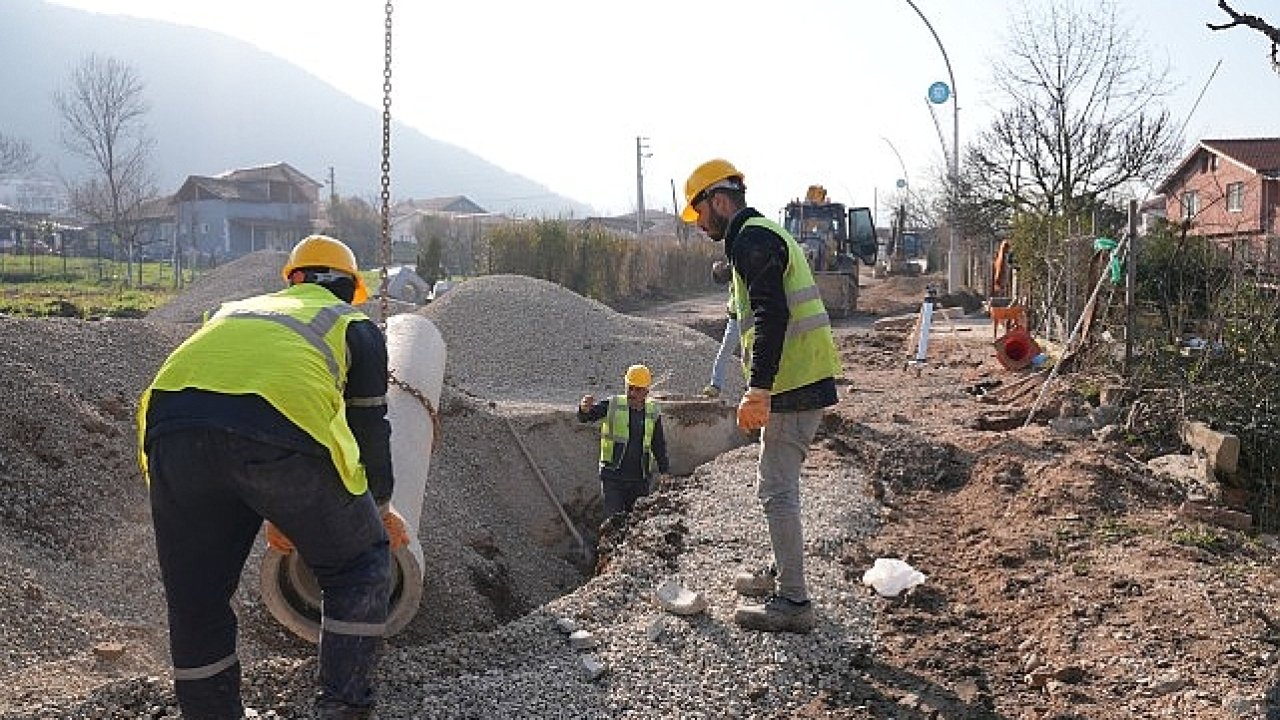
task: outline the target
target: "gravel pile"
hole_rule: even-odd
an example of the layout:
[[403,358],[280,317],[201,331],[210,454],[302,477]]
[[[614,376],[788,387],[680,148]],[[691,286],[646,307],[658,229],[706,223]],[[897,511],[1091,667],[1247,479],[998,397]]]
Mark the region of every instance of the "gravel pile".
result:
[[[855,707],[870,643],[871,611],[866,590],[859,585],[858,547],[874,529],[876,508],[864,497],[865,480],[848,467],[827,459],[807,466],[804,479],[808,574],[820,617],[817,629],[809,636],[775,635],[739,631],[730,619],[737,599],[729,580],[734,571],[766,561],[768,543],[752,487],[755,448],[743,448],[702,467],[672,489],[642,501],[627,523],[612,528],[603,539],[598,574],[584,585],[491,632],[458,634],[436,643],[409,643],[402,636],[393,639],[380,667],[380,718],[765,718],[799,716],[816,705]],[[88,696],[47,706],[43,711],[0,715],[5,718],[176,718],[168,684],[136,675],[103,685]],[[308,655],[281,648],[276,658],[248,666],[245,697],[265,717],[305,719],[315,665]],[[653,601],[653,589],[670,576],[708,598],[708,610],[691,618],[665,614]],[[575,649],[568,632],[586,630],[594,647]]]
[[286,286],[279,272],[288,258],[287,252],[264,250],[242,256],[214,270],[202,274],[181,294],[166,304],[151,311],[147,317],[151,320],[182,323],[201,323],[205,313],[215,311],[221,303],[279,290]]
[[[704,334],[668,323],[630,318],[547,282],[504,275],[468,281],[422,312],[437,324],[448,343],[448,373],[440,410],[444,429],[424,501],[420,534],[428,568],[420,614],[390,645],[382,670],[383,718],[768,716],[803,704],[816,688],[842,688],[867,638],[864,596],[834,589],[853,587],[837,550],[869,532],[872,510],[857,499],[862,480],[850,471],[809,471],[809,543],[822,551],[810,569],[823,623],[809,639],[740,633],[729,621],[734,601],[727,579],[740,567],[764,563],[769,548],[753,491],[752,448],[730,454],[641,505],[628,524],[595,537],[600,508],[594,470],[598,428],[576,422],[573,410],[581,393],[616,393],[626,364],[645,361],[654,368],[660,394],[690,394],[700,388],[717,344]],[[0,718],[174,718],[163,604],[144,487],[136,469],[133,421],[137,397],[169,351],[189,333],[204,311],[228,300],[277,289],[281,253],[256,253],[207,275],[190,292],[142,321],[0,320],[0,386],[11,407],[0,425]],[[250,559],[237,600],[248,701],[271,717],[304,718],[313,689],[314,649],[278,626],[257,597],[259,547]],[[664,616],[652,602],[652,590],[670,574],[708,596],[710,611],[690,619]],[[593,551],[585,557],[562,523],[541,482],[545,481]],[[566,622],[593,634],[599,646],[575,651],[564,632]],[[522,439],[531,457],[519,451],[513,432]]]
[[[466,281],[420,312],[439,327],[450,350],[446,380],[466,393],[501,402],[542,402],[574,407],[584,391],[600,397],[622,391],[622,374],[631,363],[644,363],[654,372],[653,393],[672,396],[694,395],[706,384],[718,344],[703,333],[681,325],[628,316],[550,282],[514,275],[495,275]],[[726,395],[733,397],[742,390],[741,373],[730,372]]]

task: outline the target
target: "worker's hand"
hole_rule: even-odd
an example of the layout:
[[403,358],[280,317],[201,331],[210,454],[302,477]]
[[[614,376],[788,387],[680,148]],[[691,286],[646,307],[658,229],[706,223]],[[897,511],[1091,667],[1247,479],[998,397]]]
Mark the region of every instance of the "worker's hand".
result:
[[410,541],[409,533],[403,517],[388,503],[381,507],[381,517],[389,539],[391,551],[395,551],[408,545]]
[[272,523],[268,521],[265,524],[265,534],[268,547],[286,555],[291,553],[296,549],[291,540]]
[[762,388],[750,387],[743,396],[738,406],[737,413],[737,423],[739,428],[744,431],[751,431],[761,429],[767,424],[770,414],[770,391]]
[[594,406],[595,402],[594,396],[590,394],[586,394],[581,399],[579,408],[581,412],[586,413]]
[[712,266],[712,273],[713,281],[719,284],[724,284],[730,281],[732,277],[732,269],[729,263],[724,260],[716,260]]

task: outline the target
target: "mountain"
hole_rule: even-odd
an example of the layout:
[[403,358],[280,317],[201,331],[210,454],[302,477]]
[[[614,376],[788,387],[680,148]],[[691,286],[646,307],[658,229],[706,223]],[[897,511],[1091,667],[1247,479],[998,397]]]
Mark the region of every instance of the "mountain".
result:
[[[155,21],[91,13],[34,0],[4,0],[0,26],[0,132],[30,143],[47,165],[73,176],[83,164],[66,153],[59,140],[61,120],[51,98],[65,86],[73,69],[89,52],[131,63],[145,85],[144,96],[150,108],[146,121],[156,145],[152,166],[161,192],[175,192],[187,175],[214,175],[227,170],[284,161],[323,183],[332,167],[338,194],[373,199],[380,188],[381,109],[364,105],[294,65],[244,42],[210,31]],[[590,215],[588,205],[557,195],[532,179],[507,171],[462,148],[433,139],[392,119],[392,199],[465,195],[488,210],[535,216]]]

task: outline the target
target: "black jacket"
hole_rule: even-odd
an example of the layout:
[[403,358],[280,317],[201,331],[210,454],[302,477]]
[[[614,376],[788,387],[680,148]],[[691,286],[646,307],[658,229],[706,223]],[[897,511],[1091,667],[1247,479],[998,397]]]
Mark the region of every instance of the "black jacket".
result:
[[[780,364],[789,315],[783,279],[789,256],[785,240],[773,231],[758,226],[742,227],[749,218],[764,216],[753,208],[748,207],[741,210],[733,217],[725,234],[725,253],[746,285],[755,329],[748,385],[771,390]],[[792,412],[817,409],[834,405],[838,399],[833,378],[828,378],[771,397],[771,409],[776,412]]]
[[[600,479],[640,481],[650,479],[643,474],[642,453],[645,414],[643,410],[629,409],[629,421],[628,442],[624,450],[621,462],[616,469],[602,463],[600,469]],[[659,473],[669,473],[669,461],[660,413],[656,419],[651,449]],[[580,422],[587,422],[601,420],[607,415],[612,397],[598,402],[585,413],[579,407],[578,418]]]

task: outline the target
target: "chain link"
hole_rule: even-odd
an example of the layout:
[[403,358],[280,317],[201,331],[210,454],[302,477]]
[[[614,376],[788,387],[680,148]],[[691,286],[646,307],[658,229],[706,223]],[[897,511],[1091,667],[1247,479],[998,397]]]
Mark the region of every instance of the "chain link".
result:
[[392,73],[392,26],[393,4],[388,0],[385,4],[382,134],[381,163],[381,240],[379,248],[379,258],[381,263],[379,296],[380,300],[379,324],[385,329],[388,312],[388,267],[391,261],[390,214],[390,184]]
[[[393,5],[389,0],[385,3],[382,137],[381,160],[381,239],[379,252],[381,264],[380,279],[380,313],[379,322],[385,331],[388,312],[388,267],[392,259],[390,231],[390,185],[392,73],[392,27]],[[431,401],[423,393],[390,373],[389,382],[417,399],[427,412],[432,422],[432,455],[439,448],[441,431],[439,414]]]
[[422,392],[403,381],[392,373],[388,376],[390,384],[399,388],[418,400],[427,412],[432,422],[432,441],[431,454],[435,454],[440,445],[441,429],[441,422],[438,412],[429,398],[425,396]]

